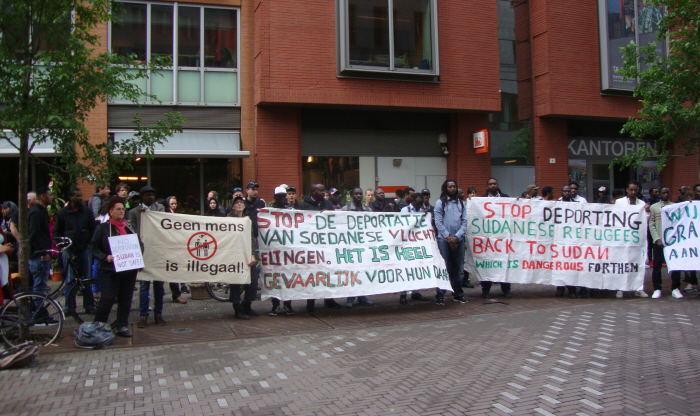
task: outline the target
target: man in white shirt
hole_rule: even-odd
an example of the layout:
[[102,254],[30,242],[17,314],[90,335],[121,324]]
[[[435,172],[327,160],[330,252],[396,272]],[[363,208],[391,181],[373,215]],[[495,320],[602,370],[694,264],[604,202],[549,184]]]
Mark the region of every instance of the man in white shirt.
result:
[[[616,199],[615,205],[630,206],[643,206],[648,213],[649,209],[649,205],[642,200],[637,197],[641,189],[640,184],[636,181],[630,181],[627,186],[626,191],[626,196],[622,198]],[[647,298],[648,296],[644,291],[640,290],[635,292],[635,296]],[[623,298],[623,291],[617,291],[616,296],[618,298]],[[643,249],[644,255],[646,258],[646,245]]]
[[569,185],[570,189],[571,201],[572,202],[588,203],[587,199],[579,195],[578,196],[578,192],[579,186],[577,182],[572,181]]

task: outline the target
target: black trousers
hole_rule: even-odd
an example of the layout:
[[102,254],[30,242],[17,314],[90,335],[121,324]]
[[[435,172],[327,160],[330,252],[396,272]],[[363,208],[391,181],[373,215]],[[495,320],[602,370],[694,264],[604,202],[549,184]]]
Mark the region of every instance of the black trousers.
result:
[[[272,305],[273,309],[280,306],[280,300],[276,298],[271,298]],[[284,305],[289,309],[293,308],[292,307],[292,301],[284,301]]]
[[172,297],[173,301],[174,300],[182,295],[182,294],[179,283],[169,283],[169,287],[171,291]]
[[[483,291],[489,292],[492,286],[493,282],[489,281],[481,281],[481,286]],[[504,294],[510,292],[511,288],[511,283],[500,283],[501,289]]]
[[107,323],[112,308],[115,302],[117,302],[117,311],[116,328],[123,327],[128,325],[128,319],[132,303],[133,293],[137,275],[137,271],[135,270],[117,273],[112,271],[100,270],[99,279],[102,290],[102,295],[96,308],[95,321]]
[[[665,261],[663,247],[660,247],[654,244],[653,251],[653,262],[652,281],[654,290],[661,290],[662,286],[662,265]],[[680,280],[680,271],[671,271],[672,286],[672,290],[680,288],[681,283]]]
[[260,268],[260,266],[256,264],[255,266],[251,267],[251,283],[244,285],[229,285],[230,289],[229,300],[231,303],[238,304],[240,303],[240,296],[242,291],[244,294],[244,301],[249,302],[253,302],[257,294],[258,283]]

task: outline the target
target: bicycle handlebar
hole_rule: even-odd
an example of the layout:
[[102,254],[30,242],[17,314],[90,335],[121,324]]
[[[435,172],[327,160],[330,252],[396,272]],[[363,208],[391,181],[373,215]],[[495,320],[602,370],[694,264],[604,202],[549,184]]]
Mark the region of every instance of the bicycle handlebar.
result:
[[40,250],[35,252],[37,255],[52,254],[60,254],[72,246],[72,240],[67,237],[58,237],[54,239],[55,241],[55,245],[57,249]]

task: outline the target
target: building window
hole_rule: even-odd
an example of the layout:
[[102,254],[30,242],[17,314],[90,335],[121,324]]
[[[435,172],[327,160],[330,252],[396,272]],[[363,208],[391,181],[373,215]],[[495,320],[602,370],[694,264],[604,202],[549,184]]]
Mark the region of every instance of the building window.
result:
[[375,76],[414,77],[427,76],[435,78],[438,74],[437,31],[436,0],[338,0],[338,33],[340,74],[345,75],[357,75],[370,73]]
[[[173,64],[156,74],[150,74],[145,78],[134,81],[144,92],[154,95],[164,104],[195,105],[214,105],[239,106],[239,76],[238,72],[239,50],[239,9],[186,5],[131,2],[119,3],[119,23],[111,23],[109,40],[111,53],[131,58],[140,64],[157,57],[169,58]],[[131,103],[116,96],[110,103]],[[144,96],[142,104],[159,104]]]
[[626,79],[616,71],[624,64],[623,54],[619,49],[633,42],[640,46],[646,46],[652,43],[656,43],[656,51],[664,59],[667,52],[667,43],[666,39],[658,41],[656,32],[659,24],[665,13],[665,7],[658,7],[651,3],[629,0],[598,0],[601,77],[601,89],[615,91],[633,91],[638,83],[636,79]]

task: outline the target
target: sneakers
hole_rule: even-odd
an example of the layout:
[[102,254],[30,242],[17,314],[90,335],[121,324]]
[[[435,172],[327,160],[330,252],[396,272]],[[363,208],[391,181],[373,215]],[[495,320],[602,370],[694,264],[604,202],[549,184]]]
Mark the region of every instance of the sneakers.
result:
[[342,308],[340,304],[339,304],[333,299],[328,299],[324,300],[324,305],[326,308],[335,309],[340,309]]
[[462,297],[454,297],[454,301],[459,303],[464,304],[468,303],[468,301]]
[[661,298],[662,294],[662,291],[660,290],[654,290],[654,291],[651,297],[653,298],[651,299],[657,299]]
[[133,336],[129,330],[127,326],[123,326],[116,329],[116,335],[122,337],[130,338]]
[[295,312],[291,307],[283,306],[283,312],[287,314],[289,316],[294,316],[295,314]]
[[682,292],[691,292],[699,290],[693,285],[692,284],[688,284],[685,289],[682,289]]
[[351,308],[353,307],[353,303],[352,301],[348,301],[347,303],[346,301],[345,307],[347,308]]
[[423,296],[423,295],[418,292],[415,292],[411,294],[411,298],[414,300],[429,300]]
[[617,291],[616,296],[616,298],[621,299],[623,298],[623,292],[621,291]]
[[279,314],[280,310],[280,306],[278,305],[274,307],[273,307],[269,313],[267,314],[270,316],[276,316]]
[[406,305],[408,303],[407,300],[407,296],[405,295],[400,295],[400,299],[399,301],[401,305]]
[[436,298],[436,304],[439,305],[445,305],[445,299],[443,298]]
[[635,294],[636,297],[644,298],[648,298],[648,296],[646,292],[642,291],[636,291]]
[[678,288],[677,288],[672,291],[672,296],[677,299],[681,299],[684,297]]
[[365,296],[360,296],[358,299],[357,303],[358,305],[373,306],[374,304],[375,303],[371,301]]

